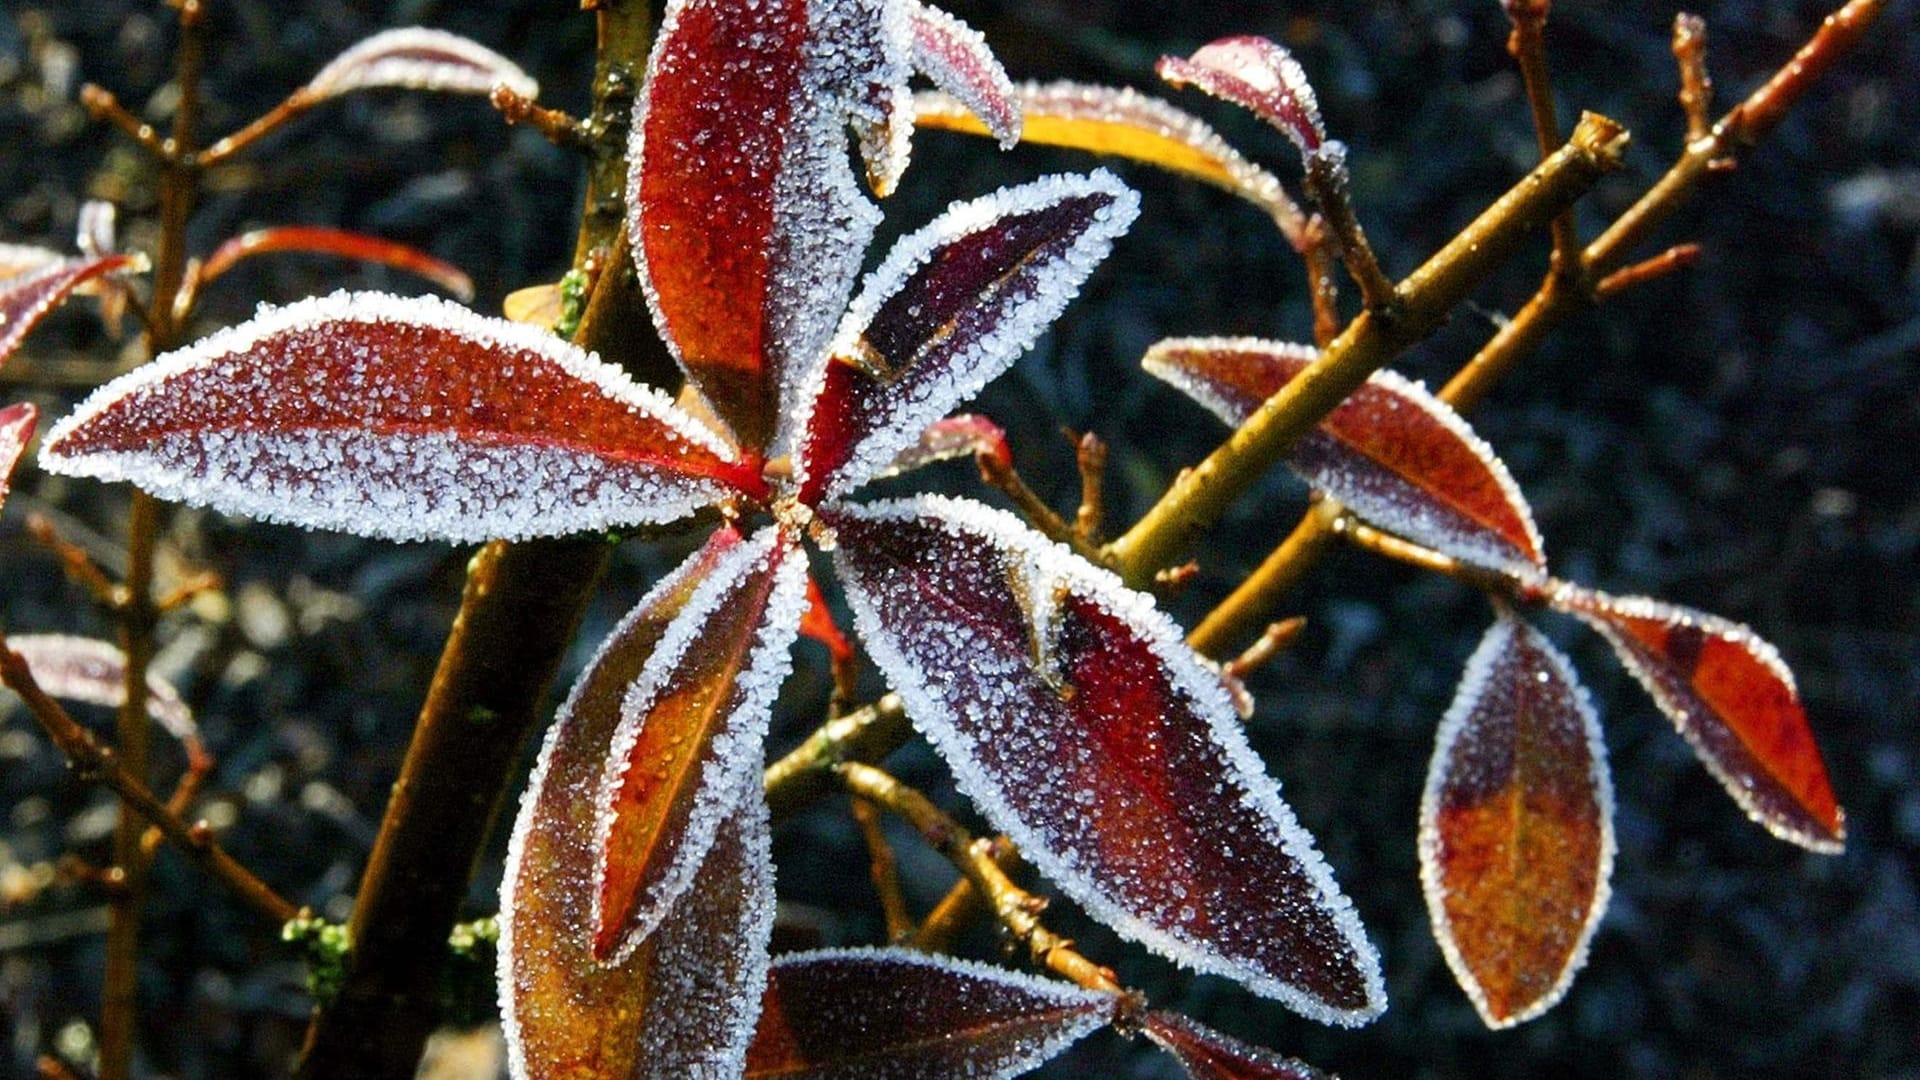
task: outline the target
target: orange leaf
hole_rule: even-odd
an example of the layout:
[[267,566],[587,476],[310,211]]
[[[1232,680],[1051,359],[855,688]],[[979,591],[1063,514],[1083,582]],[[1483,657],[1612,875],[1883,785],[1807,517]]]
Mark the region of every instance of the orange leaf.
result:
[[472,301],[474,289],[470,277],[460,268],[413,247],[378,237],[330,228],[307,226],[283,226],[255,230],[227,240],[208,259],[199,274],[202,284],[220,276],[240,260],[260,254],[291,252],[330,255],[389,266],[426,278],[464,302]]
[[1585,959],[1588,943],[1606,905],[1614,847],[1611,786],[1596,717],[1568,661],[1530,625],[1504,610],[1467,665],[1457,694],[1441,725],[1421,809],[1421,874],[1436,937],[1458,980],[1490,1028],[1502,1028],[1533,1018],[1556,1003]]

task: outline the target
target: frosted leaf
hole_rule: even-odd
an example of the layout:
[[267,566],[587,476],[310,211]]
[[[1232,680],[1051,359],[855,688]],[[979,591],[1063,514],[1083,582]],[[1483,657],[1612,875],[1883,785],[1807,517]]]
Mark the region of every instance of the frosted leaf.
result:
[[1137,214],[1138,196],[1102,170],[1091,175],[1050,177],[954,206],[929,225],[901,240],[873,273],[847,313],[830,354],[815,371],[805,407],[795,467],[801,501],[809,504],[846,494],[886,468],[933,422],[967,399],[1012,364],[1064,308]]
[[[1239,196],[1268,213],[1292,246],[1303,251],[1309,245],[1304,216],[1274,175],[1247,160],[1199,118],[1164,101],[1130,89],[1062,81],[1049,83],[1024,83],[1014,86],[1014,100],[1023,118],[1021,136],[1023,142],[1071,148],[1135,160],[1199,180]],[[958,98],[936,91],[915,96],[916,124],[983,135],[990,132]]]
[[909,0],[913,33],[913,66],[946,92],[967,111],[980,118],[1003,149],[1009,149],[1021,139],[1021,114],[1012,83],[978,31],[943,10]]
[[[1286,462],[1310,484],[1334,496],[1360,517],[1385,530],[1458,559],[1534,580],[1545,571],[1543,546],[1529,506],[1503,462],[1451,407],[1395,372],[1379,370],[1295,446]],[[1156,343],[1141,362],[1148,371],[1189,395],[1230,425],[1238,426],[1318,357],[1312,347],[1248,338],[1181,338]]]
[[62,252],[35,245],[0,243],[0,285],[11,284],[11,279],[44,270],[54,265],[67,261],[71,257]]
[[975,414],[962,414],[935,421],[923,430],[918,441],[899,453],[888,467],[875,477],[880,478],[903,474],[940,461],[961,457],[985,456],[1011,467],[1011,453],[1004,430],[986,417]]
[[1586,959],[1588,945],[1607,905],[1615,842],[1612,826],[1613,793],[1597,717],[1570,663],[1534,628],[1503,609],[1467,665],[1455,697],[1440,726],[1421,806],[1419,850],[1422,882],[1436,938],[1456,978],[1490,1028],[1505,1028],[1541,1015],[1559,1001]]
[[0,409],[0,507],[4,507],[10,488],[11,478],[36,428],[38,416],[37,408],[30,403],[19,403]]
[[[72,636],[52,635],[17,635],[6,638],[6,645],[24,659],[42,690],[54,698],[117,709],[125,702],[125,653],[109,642]],[[150,718],[175,739],[192,748],[201,742],[194,717],[170,682],[149,671],[146,679],[148,688],[147,711]]]
[[595,802],[599,815],[594,841],[598,866],[591,916],[595,957],[618,959],[651,933],[689,886],[719,825],[757,778],[772,707],[791,664],[790,652],[807,606],[807,560],[781,526],[769,526],[719,560],[674,618],[626,694]]
[[907,714],[950,763],[961,789],[1046,877],[1103,923],[1190,968],[1231,978],[1322,1022],[1357,1025],[1385,1007],[1377,960],[1349,903],[1249,745],[1220,681],[1185,645],[1180,631],[1152,602],[1006,515],[963,500],[924,499],[822,510],[859,632],[875,662],[905,701]]
[[1237,1040],[1180,1014],[1152,1010],[1141,1021],[1144,1033],[1179,1061],[1188,1076],[1196,1080],[1330,1080],[1326,1074],[1302,1062]]
[[308,226],[281,226],[254,230],[225,241],[203,264],[199,278],[203,283],[221,275],[242,259],[267,253],[293,253],[322,254],[393,267],[430,280],[465,303],[472,300],[474,291],[470,277],[459,268],[414,247],[375,236],[329,228]]
[[[0,365],[10,358],[30,331],[53,309],[62,303],[79,287],[112,272],[144,267],[144,260],[136,256],[115,254],[96,258],[69,259],[63,258],[41,264],[0,280]],[[16,265],[25,265],[29,260],[19,252],[40,250],[15,248]]]
[[1119,998],[1000,968],[901,949],[837,949],[789,954],[775,960],[747,1061],[745,1077],[824,1080],[1011,1077],[1036,1067],[1113,1018]]
[[507,58],[467,38],[436,29],[413,27],[382,31],[354,45],[326,65],[299,93],[313,103],[365,88],[396,88],[484,95],[502,84],[524,99],[538,98],[538,83]]
[[725,529],[651,591],[605,642],[563,705],[546,739],[518,814],[501,891],[500,998],[512,1075],[520,1080],[590,1076],[613,1079],[737,1076],[763,989],[774,905],[765,804],[757,792],[747,793],[739,810],[720,828],[688,894],[648,941],[616,965],[593,960],[589,901],[595,882],[596,796],[627,688],[697,587],[740,542],[738,534]]
[[479,540],[560,534],[629,524],[670,521],[740,491],[759,492],[761,478],[711,433],[677,411],[663,394],[637,385],[618,369],[540,329],[481,316],[442,300],[344,292],[275,309],[161,358],[103,387],[51,431],[42,449],[41,464],[51,472],[129,481],[158,496],[265,519],[395,539]]
[[797,381],[823,354],[879,218],[877,208],[860,192],[846,152],[848,124],[887,134],[876,154],[899,156],[910,133],[910,19],[901,0],[807,3],[748,0],[674,0],[667,7],[634,117],[627,226],[655,322],[690,378],[748,451],[765,452],[776,442],[776,428],[793,404]]
[[1314,93],[1301,67],[1287,50],[1264,37],[1238,36],[1221,39],[1202,47],[1186,60],[1164,56],[1155,67],[1162,78],[1174,86],[1192,86],[1253,111],[1288,137],[1305,156],[1317,151],[1326,138]]
[[1745,626],[1710,614],[1648,598],[1620,598],[1564,584],[1550,596],[1554,606],[1583,620],[1610,642],[1619,658],[1686,738],[1700,760],[1749,816],[1776,836],[1818,853],[1837,854],[1845,847],[1845,815],[1834,794],[1791,674],[1775,648]]

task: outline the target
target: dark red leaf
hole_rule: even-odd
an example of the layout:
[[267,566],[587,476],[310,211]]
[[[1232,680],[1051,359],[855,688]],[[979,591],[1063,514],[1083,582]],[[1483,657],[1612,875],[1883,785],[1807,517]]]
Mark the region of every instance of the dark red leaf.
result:
[[901,241],[873,274],[850,310],[814,388],[796,460],[801,500],[809,504],[846,494],[889,466],[926,428],[1004,371],[1059,313],[1137,214],[1137,196],[1104,171],[1087,176],[1050,177],[951,208],[936,221]]
[[37,408],[30,403],[19,403],[0,409],[0,508],[4,505],[10,490],[11,478],[36,428],[38,416]]
[[544,535],[671,520],[738,492],[764,491],[758,472],[658,392],[638,386],[616,368],[540,329],[482,316],[437,299],[341,293],[273,310],[151,363],[101,389],[48,435],[40,459],[48,471],[132,482],[157,495],[276,521],[398,539],[476,540]]
[[1506,1027],[1538,1016],[1558,1001],[1585,960],[1588,944],[1606,906],[1613,855],[1612,792],[1598,722],[1570,664],[1542,635],[1511,613],[1503,612],[1468,663],[1453,703],[1440,726],[1421,810],[1420,868],[1435,935],[1457,979],[1490,1028]]
[[1251,749],[1218,677],[1187,648],[1178,628],[1141,595],[1004,515],[969,502],[928,497],[920,500],[822,511],[838,545],[838,565],[868,652],[905,700],[908,714],[949,761],[962,788],[996,828],[1009,834],[1041,873],[1110,927],[1192,968],[1229,977],[1322,1021],[1354,1025],[1384,1007],[1376,957],[1347,901]]
[[800,624],[800,634],[823,645],[835,663],[846,663],[854,658],[854,648],[835,621],[824,597],[814,579],[810,576],[807,581],[807,608]]
[[688,887],[718,826],[757,778],[773,702],[790,667],[790,651],[805,612],[807,568],[794,540],[780,526],[770,526],[720,560],[678,613],[628,691],[609,750],[602,788],[595,801],[602,811],[596,844],[600,870],[593,913],[595,958],[603,959],[621,954],[649,934]]
[[1020,140],[1021,112],[1011,82],[980,33],[944,11],[910,0],[913,37],[913,66],[954,97],[969,112],[981,118],[1003,149],[1011,147]]
[[1146,1035],[1176,1058],[1193,1080],[1330,1080],[1326,1074],[1304,1063],[1240,1041],[1179,1014],[1155,1010],[1146,1014],[1142,1026]]
[[988,418],[974,414],[961,414],[936,421],[924,429],[918,442],[900,452],[889,466],[877,476],[883,477],[901,474],[941,461],[961,457],[982,457],[991,459],[1007,469],[1012,467],[1012,456],[1004,430]]
[[1624,664],[1678,728],[1704,764],[1748,815],[1776,836],[1817,852],[1836,853],[1844,848],[1845,823],[1790,672],[1773,647],[1744,626],[1712,615],[1648,598],[1617,598],[1567,585],[1554,593],[1554,605],[1581,618],[1609,641]]
[[82,285],[103,275],[141,265],[136,256],[115,254],[91,259],[64,259],[0,280],[0,365],[5,363],[37,323]]
[[516,821],[501,897],[500,981],[503,1018],[514,1076],[523,1080],[681,1078],[703,1065],[737,1075],[764,986],[773,901],[765,806],[757,792],[746,792],[745,805],[720,828],[692,886],[652,937],[619,963],[600,964],[593,958],[590,901],[596,886],[597,795],[627,689],[700,586],[741,544],[737,534],[724,530],[652,591],[609,638],[570,694],[546,740]]
[[[1419,386],[1390,371],[1379,371],[1331,413],[1314,432],[1301,439],[1287,459],[1294,471],[1379,527],[1464,561],[1533,578],[1545,568],[1543,547],[1529,507],[1504,464],[1455,411]],[[1246,338],[1193,338],[1164,340],[1149,349],[1142,366],[1189,395],[1232,426],[1242,424],[1267,399],[1307,368],[1318,354],[1311,347]]]
[[905,147],[911,33],[907,20],[886,14],[892,0],[858,0],[832,5],[796,0],[688,0],[668,6],[636,113],[628,204],[633,247],[659,326],[693,381],[747,450],[765,451],[807,371],[824,352],[880,215],[859,192],[845,152],[847,124],[888,131],[888,153],[898,155]]
[[224,242],[206,261],[199,276],[202,283],[215,279],[242,259],[262,254],[287,252],[323,254],[390,266],[426,278],[464,302],[473,298],[473,282],[464,271],[419,249],[379,237],[329,228],[306,226],[279,226],[251,231]]
[[398,88],[485,95],[496,85],[504,85],[528,100],[538,96],[538,84],[510,60],[473,41],[441,30],[413,27],[384,31],[359,42],[327,64],[300,93],[310,100],[324,100],[357,90],[372,88]]
[[1118,998],[994,967],[903,950],[853,949],[793,954],[776,959],[747,1058],[746,1077],[833,1080],[940,1080],[947,1077],[1011,1077],[1040,1065],[1074,1041],[1111,1020]]
[[1326,138],[1314,94],[1302,68],[1286,49],[1257,35],[1222,38],[1199,49],[1187,61],[1164,56],[1155,68],[1162,78],[1174,86],[1192,85],[1254,112],[1285,134],[1306,155],[1318,149]]

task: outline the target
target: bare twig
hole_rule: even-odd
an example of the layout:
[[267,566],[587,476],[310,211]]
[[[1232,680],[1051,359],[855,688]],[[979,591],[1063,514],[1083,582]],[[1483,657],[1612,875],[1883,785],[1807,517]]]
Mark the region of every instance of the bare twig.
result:
[[1679,102],[1687,119],[1687,136],[1689,143],[1709,134],[1712,82],[1706,63],[1707,31],[1705,20],[1697,15],[1683,12],[1676,15],[1672,35],[1672,49],[1680,74]]
[[1305,186],[1326,225],[1332,245],[1360,289],[1363,302],[1368,310],[1378,313],[1390,312],[1398,300],[1394,283],[1383,271],[1352,206],[1345,145],[1331,139],[1305,155]]
[[1073,527],[1074,534],[1089,546],[1098,545],[1104,521],[1104,474],[1108,458],[1108,446],[1095,434],[1087,431],[1075,440],[1076,460],[1081,482],[1081,499]]
[[[963,876],[936,905],[906,943],[911,947],[924,952],[949,952],[963,932],[976,920],[992,914],[986,902],[970,880]],[[1019,864],[1018,856],[1010,840],[1003,836],[997,836],[987,841],[988,855],[1004,872],[1011,873]]]
[[117,610],[121,602],[120,588],[103,571],[84,548],[65,538],[47,515],[35,512],[28,517],[27,528],[33,539],[54,554],[68,578],[85,589],[96,602],[108,610]]
[[544,107],[502,83],[494,87],[489,96],[489,101],[509,125],[524,125],[529,126],[554,145],[569,149],[585,150],[592,144],[589,134],[581,121],[563,111]]
[[[1521,74],[1542,158],[1549,156],[1561,142],[1545,45],[1545,29],[1551,6],[1550,0],[1503,0],[1503,7],[1512,25],[1507,47]],[[1571,269],[1580,249],[1573,212],[1568,208],[1555,217],[1551,226],[1554,265]]]
[[882,829],[878,812],[873,803],[856,795],[851,801],[851,811],[870,856],[869,875],[881,904],[889,941],[901,942],[914,930],[914,921],[905,901],[898,876],[896,859]]
[[1653,257],[1620,269],[1600,279],[1593,287],[1594,302],[1603,302],[1630,288],[1646,283],[1696,263],[1703,251],[1698,243],[1685,243],[1673,247]]

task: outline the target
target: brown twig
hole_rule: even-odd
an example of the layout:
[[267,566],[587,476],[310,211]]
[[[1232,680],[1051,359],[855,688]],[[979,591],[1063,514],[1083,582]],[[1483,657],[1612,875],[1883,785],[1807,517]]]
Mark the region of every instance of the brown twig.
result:
[[488,100],[508,124],[529,126],[554,145],[567,149],[584,150],[592,144],[583,122],[561,110],[546,108],[502,83],[493,87]]
[[914,928],[914,921],[901,889],[895,856],[884,834],[878,812],[873,803],[856,795],[851,801],[851,812],[870,855],[869,876],[882,907],[888,940],[892,942],[904,941]]
[[1316,215],[1308,225],[1313,244],[1302,253],[1307,276],[1313,314],[1314,338],[1317,346],[1324,348],[1337,339],[1344,325],[1338,305],[1339,288],[1336,270],[1337,258],[1327,237],[1325,220]]
[[1097,561],[1100,557],[1098,550],[1092,543],[1081,535],[1028,486],[1011,463],[997,455],[982,453],[975,456],[982,480],[1008,496],[1030,525],[1051,540],[1067,545],[1083,556]]
[[1304,617],[1296,616],[1269,625],[1259,638],[1239,655],[1221,665],[1222,674],[1233,679],[1243,679],[1293,644],[1306,627],[1307,621]]
[[1651,281],[1696,263],[1703,251],[1698,243],[1685,243],[1673,247],[1653,257],[1620,269],[1600,279],[1593,287],[1593,298],[1596,303],[1604,302],[1631,288]]
[[29,515],[27,525],[30,536],[54,555],[68,578],[85,589],[96,602],[108,610],[116,610],[121,602],[120,589],[106,574],[83,547],[66,539],[48,516],[37,512]]
[[1671,46],[1680,74],[1678,100],[1687,119],[1687,138],[1690,143],[1709,134],[1712,82],[1706,63],[1707,31],[1705,20],[1696,14],[1682,12],[1675,16]]
[[79,90],[79,102],[93,120],[106,122],[120,131],[157,161],[170,162],[175,159],[174,148],[165,141],[152,126],[127,110],[113,93],[95,84],[86,83]]
[[1394,283],[1383,271],[1352,206],[1345,145],[1337,141],[1326,141],[1305,156],[1305,187],[1326,226],[1331,245],[1359,287],[1365,308],[1376,313],[1391,312],[1398,300]]
[[[934,953],[950,951],[962,933],[977,919],[991,915],[991,911],[979,890],[975,888],[970,880],[963,876],[934,907],[907,941],[908,946],[921,951]],[[1005,872],[1012,873],[1019,863],[1017,853],[1010,840],[1002,835],[987,840],[988,856]]]
[[1073,531],[1077,538],[1090,547],[1098,546],[1104,522],[1104,475],[1108,459],[1108,446],[1095,434],[1087,431],[1075,440],[1076,461],[1081,483],[1081,501],[1075,517]]
[[[1542,159],[1549,156],[1561,142],[1546,51],[1545,32],[1551,5],[1550,0],[1503,0],[1503,7],[1512,25],[1506,48],[1520,71]],[[1551,225],[1554,266],[1570,268],[1580,249],[1573,211],[1568,208],[1555,217]]]
[[817,729],[797,747],[768,767],[763,774],[763,787],[775,820],[791,814],[834,788],[833,767],[845,761],[876,761],[900,746],[911,732],[900,697],[888,693],[871,705],[839,715]]
[[304,114],[320,101],[303,87],[296,90],[269,112],[261,115],[241,129],[215,141],[195,157],[195,163],[203,168],[210,168],[226,161],[248,148],[255,142]]

